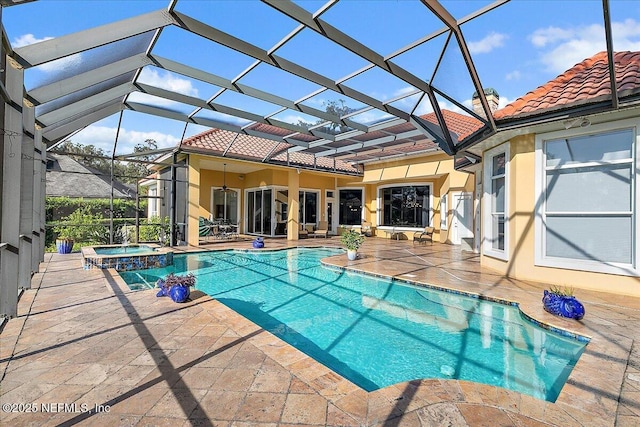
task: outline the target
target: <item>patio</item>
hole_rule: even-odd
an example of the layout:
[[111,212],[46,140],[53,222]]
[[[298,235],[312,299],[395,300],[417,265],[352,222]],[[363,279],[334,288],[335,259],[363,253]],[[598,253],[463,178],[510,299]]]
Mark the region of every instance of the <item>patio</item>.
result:
[[[481,268],[475,254],[459,251],[459,247],[439,244],[414,245],[410,242],[368,238],[357,261],[350,262],[348,268],[411,280],[519,302],[523,312],[539,321],[593,337],[555,404],[503,389],[465,381],[430,379],[397,384],[369,394],[202,293],[193,292],[193,301],[180,306],[156,297],[154,290],[131,292],[118,276],[101,270],[82,270],[80,255],[45,254],[45,261],[19,301],[18,317],[10,320],[0,335],[1,401],[23,412],[3,412],[2,421],[13,426],[32,425],[217,425],[371,425],[632,426],[640,424],[640,347],[634,343],[640,336],[640,298],[576,290],[588,313],[580,323],[555,317],[543,311],[540,301],[544,284],[511,280]],[[291,242],[281,239],[266,240],[266,247],[339,245],[337,238]],[[212,244],[211,249],[250,247],[250,240]],[[348,263],[345,256],[329,258],[328,263],[344,266]]]

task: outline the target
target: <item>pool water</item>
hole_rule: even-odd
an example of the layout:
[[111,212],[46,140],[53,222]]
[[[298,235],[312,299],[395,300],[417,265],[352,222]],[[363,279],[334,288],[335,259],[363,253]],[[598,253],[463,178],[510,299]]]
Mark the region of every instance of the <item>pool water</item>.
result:
[[117,255],[138,254],[145,253],[154,252],[154,248],[150,246],[144,245],[133,245],[131,246],[107,247],[98,247],[94,248],[96,254],[101,255]]
[[506,388],[554,402],[587,343],[539,327],[523,318],[517,307],[325,267],[320,264],[320,259],[337,254],[336,250],[299,248],[272,252],[251,252],[229,251],[175,256],[173,266],[157,269],[120,273],[127,283],[134,285],[143,281],[151,284],[170,272],[191,272],[197,276],[196,287],[302,351],[367,391],[414,379],[431,378],[462,379]]

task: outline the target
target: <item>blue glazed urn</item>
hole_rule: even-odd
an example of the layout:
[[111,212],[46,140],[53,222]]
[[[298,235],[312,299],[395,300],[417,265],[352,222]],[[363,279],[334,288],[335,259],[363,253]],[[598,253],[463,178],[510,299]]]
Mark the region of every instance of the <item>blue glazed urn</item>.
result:
[[585,309],[582,303],[581,303],[573,296],[560,295],[544,289],[544,295],[542,300],[544,308],[549,313],[560,316],[577,320],[581,320],[585,314]]
[[60,254],[68,254],[72,252],[73,244],[74,246],[74,241],[71,239],[56,239],[56,243],[57,251]]
[[169,292],[169,296],[174,302],[179,303],[183,303],[189,298],[190,294],[190,286],[175,285],[170,288]]
[[253,248],[259,249],[264,247],[264,241],[262,237],[257,237],[253,242],[252,244]]

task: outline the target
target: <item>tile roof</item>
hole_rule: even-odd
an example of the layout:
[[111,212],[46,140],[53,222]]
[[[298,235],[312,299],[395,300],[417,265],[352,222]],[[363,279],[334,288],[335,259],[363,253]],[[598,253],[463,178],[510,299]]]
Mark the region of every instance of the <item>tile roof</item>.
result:
[[[605,50],[583,61],[552,80],[521,97],[493,114],[496,120],[520,118],[547,113],[611,99],[611,90],[607,54]],[[640,52],[627,52],[614,53],[615,70],[619,99],[640,93]]]
[[[331,143],[312,149],[290,153],[288,160],[286,150],[294,145],[284,142],[280,142],[254,135],[241,134],[221,129],[211,129],[183,141],[181,147],[213,155],[262,162],[265,157],[270,156],[270,162],[285,165],[309,167],[334,171],[334,159],[330,157],[314,157],[313,153],[369,141],[373,139],[415,130],[411,123],[401,123],[378,131],[374,131]],[[391,142],[377,144],[371,147],[363,148],[364,152],[345,153],[335,160],[335,169],[344,172],[358,173],[358,169],[350,162],[372,159],[383,159],[384,157],[420,151],[421,152],[437,149],[437,145],[426,136],[420,135]],[[442,110],[443,117],[450,131],[456,134],[459,142],[471,135],[483,126],[482,122],[473,117],[467,116],[448,110]],[[247,128],[247,132],[256,132],[283,137],[293,133],[281,128],[265,124],[257,124]],[[310,135],[297,134],[292,138],[304,142],[310,142],[320,139]],[[438,124],[435,114],[431,113],[421,116],[430,122]]]
[[[224,155],[230,158],[262,162],[265,157],[272,155],[271,162],[286,165],[308,167],[314,167],[314,156],[303,152],[292,153],[289,157],[289,161],[287,164],[287,156],[285,151],[294,145],[283,142],[280,142],[252,135],[240,134],[230,131],[219,129],[211,129],[186,139],[181,143],[182,148],[190,148],[205,152],[212,155],[220,156]],[[359,173],[358,169],[349,163],[336,159],[335,169],[344,172]],[[319,157],[315,164],[319,169],[334,170],[333,158],[321,161]],[[254,130],[262,132],[280,135],[282,129],[262,124]]]

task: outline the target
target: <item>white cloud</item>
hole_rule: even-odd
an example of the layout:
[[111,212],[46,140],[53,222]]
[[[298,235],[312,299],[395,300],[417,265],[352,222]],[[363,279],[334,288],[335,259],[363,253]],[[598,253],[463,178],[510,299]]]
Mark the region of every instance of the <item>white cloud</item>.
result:
[[505,78],[507,81],[512,80],[520,80],[521,76],[521,75],[520,71],[516,70],[506,74]]
[[504,41],[509,37],[505,34],[494,32],[492,32],[482,39],[478,41],[470,42],[468,44],[469,51],[473,54],[477,54],[488,53],[495,49],[504,45]]
[[33,44],[52,39],[54,37],[46,37],[38,39],[32,34],[28,33],[17,37],[12,44],[13,48],[17,48],[22,47]]
[[196,97],[198,96],[198,89],[193,86],[190,80],[180,78],[168,72],[162,72],[154,68],[145,67],[140,74],[138,81],[149,85],[186,95]]
[[507,97],[501,96],[499,99],[498,105],[498,109],[504,108],[507,105],[513,101],[513,100],[508,99]]
[[[551,27],[538,29],[528,37],[536,48],[545,48],[550,50],[542,52],[541,61],[549,72],[561,73],[587,58],[606,49],[604,26],[597,24],[592,25],[570,28]],[[630,18],[624,21],[612,23],[612,32],[614,40],[615,51],[635,51],[640,50],[640,23]]]
[[[147,139],[152,139],[156,141],[159,148],[169,148],[177,146],[180,140],[175,136],[154,131],[150,132],[130,131],[122,127],[118,138],[117,153],[132,153],[134,145],[144,143]],[[73,143],[88,145],[92,145],[103,150],[106,154],[111,154],[115,139],[117,129],[112,127],[94,125],[88,127],[70,138]]]

